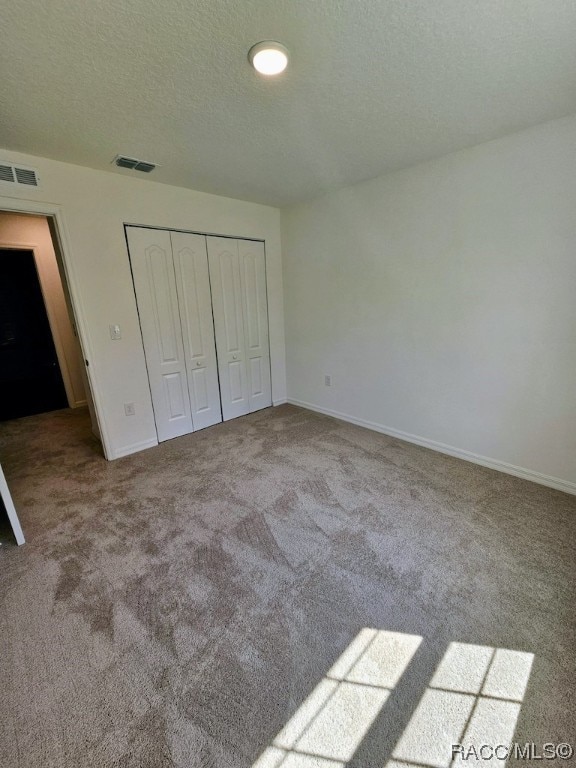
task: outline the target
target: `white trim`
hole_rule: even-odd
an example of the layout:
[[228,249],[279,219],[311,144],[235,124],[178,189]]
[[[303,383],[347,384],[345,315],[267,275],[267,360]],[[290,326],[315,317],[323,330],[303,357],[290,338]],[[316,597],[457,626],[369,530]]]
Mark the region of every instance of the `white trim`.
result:
[[373,422],[292,398],[288,398],[287,402],[294,405],[340,419],[347,422],[363,427],[418,445],[473,463],[527,480],[571,494],[576,495],[576,483],[551,476],[467,451],[436,441]]
[[284,397],[279,399],[273,400],[272,404],[274,407],[285,404],[288,402],[287,398]]
[[[37,214],[51,217],[55,220],[57,237],[74,316],[78,333],[78,339],[84,359],[90,361],[94,360],[89,340],[88,326],[74,265],[69,255],[71,251],[70,242],[63,212],[61,206],[50,203],[18,198],[5,197],[0,195],[0,211],[8,211]],[[107,459],[113,458],[114,454],[102,406],[102,400],[95,370],[93,366],[85,367],[93,400],[104,453]]]
[[0,497],[2,498],[18,547],[26,542],[19,520],[2,468],[0,467]]
[[113,459],[121,458],[138,452],[150,448],[158,446],[159,444],[157,439],[154,438],[136,443],[117,449],[112,456]]

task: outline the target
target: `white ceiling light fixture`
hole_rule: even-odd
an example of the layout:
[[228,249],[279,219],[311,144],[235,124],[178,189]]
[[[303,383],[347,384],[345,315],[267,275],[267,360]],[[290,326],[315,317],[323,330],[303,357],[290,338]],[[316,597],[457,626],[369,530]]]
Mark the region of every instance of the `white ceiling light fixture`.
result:
[[275,41],[263,41],[253,46],[248,53],[248,59],[256,71],[266,76],[273,76],[282,73],[286,68],[288,64],[288,51],[286,47],[280,43]]

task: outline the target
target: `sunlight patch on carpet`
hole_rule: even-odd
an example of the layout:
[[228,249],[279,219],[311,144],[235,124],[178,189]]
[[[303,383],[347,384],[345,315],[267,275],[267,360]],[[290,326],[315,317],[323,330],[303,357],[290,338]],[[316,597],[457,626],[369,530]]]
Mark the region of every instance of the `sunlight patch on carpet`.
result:
[[[459,744],[465,753],[471,747],[478,749],[483,745],[509,745],[512,741],[534,658],[533,654],[500,648],[452,642],[437,667],[428,686],[415,709],[385,768],[459,768],[467,764],[454,746]],[[407,669],[422,640],[421,636],[364,628],[360,632],[251,768],[345,768],[380,714],[390,695]],[[482,764],[503,766],[506,760],[495,755]]]
[[272,744],[254,764],[254,768],[341,768],[351,759],[420,645],[422,637],[364,627],[278,735]]

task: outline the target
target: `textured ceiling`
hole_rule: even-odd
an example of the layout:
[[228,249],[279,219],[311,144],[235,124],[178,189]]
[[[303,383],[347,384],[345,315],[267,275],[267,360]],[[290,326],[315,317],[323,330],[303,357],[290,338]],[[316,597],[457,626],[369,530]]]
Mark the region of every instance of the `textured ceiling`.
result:
[[[150,179],[273,205],[284,205],[515,131],[530,125],[576,112],[576,0],[120,0],[19,0],[3,6],[0,57],[0,146],[106,170],[116,152],[159,163]],[[263,39],[278,39],[289,47],[292,57],[290,69],[276,80],[264,80],[252,71],[245,58],[250,45]]]

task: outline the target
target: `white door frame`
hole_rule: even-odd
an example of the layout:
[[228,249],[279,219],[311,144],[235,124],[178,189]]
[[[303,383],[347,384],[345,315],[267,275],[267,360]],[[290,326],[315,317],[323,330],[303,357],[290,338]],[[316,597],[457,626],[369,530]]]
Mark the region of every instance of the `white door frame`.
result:
[[45,216],[51,218],[54,223],[58,249],[60,253],[66,281],[69,293],[80,346],[83,358],[87,363],[86,372],[93,400],[104,453],[107,459],[114,459],[102,405],[102,399],[94,367],[90,363],[93,359],[87,328],[86,314],[83,305],[78,281],[72,259],[70,258],[71,248],[66,224],[62,206],[38,201],[5,197],[0,196],[0,211],[12,212]]
[[8,488],[3,471],[0,465],[0,497],[3,502],[18,546],[24,544],[25,540],[21,525]]

